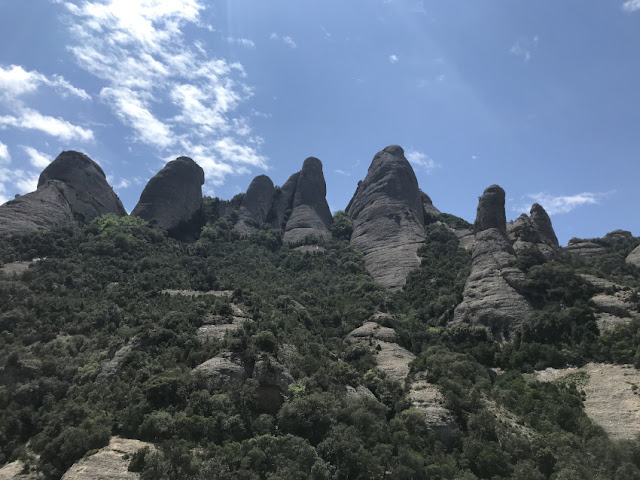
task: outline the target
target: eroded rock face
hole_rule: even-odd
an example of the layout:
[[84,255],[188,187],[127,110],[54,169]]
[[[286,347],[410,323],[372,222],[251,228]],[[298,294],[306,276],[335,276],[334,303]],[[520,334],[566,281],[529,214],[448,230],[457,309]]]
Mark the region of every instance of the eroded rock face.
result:
[[606,249],[601,245],[591,241],[574,237],[569,240],[567,247],[564,249],[571,254],[580,257],[590,257],[599,255],[605,253]]
[[144,189],[138,203],[130,215],[140,217],[155,226],[163,230],[171,231],[179,227],[195,221],[202,208],[202,186],[204,182],[204,173],[201,167],[188,157],[181,157],[169,162],[148,183]]
[[108,183],[102,169],[86,155],[73,151],[64,151],[40,174],[37,191],[19,197],[0,206],[0,233],[14,233],[76,225],[84,225],[100,215],[112,213],[123,217],[127,214],[120,200]]
[[518,253],[529,248],[534,248],[541,252],[548,259],[552,258],[559,244],[551,223],[550,219],[543,207],[536,203],[531,207],[530,216],[523,214],[518,217],[515,221],[511,222],[507,225],[507,233],[513,245],[514,250]]
[[506,231],[505,195],[504,189],[497,185],[492,185],[486,189],[480,198],[477,210],[477,216],[474,225],[474,232],[476,233],[490,229],[495,228],[502,232]]
[[269,223],[276,228],[280,228],[284,229],[286,227],[286,223],[291,214],[293,207],[293,202],[300,172],[294,173],[281,188],[275,188],[272,202],[272,206],[268,216]]
[[408,272],[420,265],[416,251],[425,238],[424,225],[424,202],[413,170],[400,146],[390,146],[375,155],[366,177],[359,185],[346,211],[353,221],[352,245],[363,252],[367,269],[376,280],[386,287],[393,290],[400,289],[405,283]]
[[454,313],[454,323],[467,321],[473,325],[483,326],[489,329],[495,339],[500,341],[507,339],[511,332],[518,329],[521,324],[533,310],[531,306],[517,290],[525,284],[525,276],[523,272],[511,266],[517,257],[506,234],[506,225],[504,205],[504,192],[499,186],[495,185],[486,190],[480,200],[475,227],[476,234],[472,252],[472,265],[470,275],[466,282],[463,294],[463,300]]
[[298,177],[293,202],[291,215],[286,224],[284,241],[288,243],[296,243],[311,235],[330,238],[331,234],[329,229],[332,219],[331,213],[326,200],[326,185],[323,174],[322,163],[317,158],[309,157],[304,162]]
[[242,235],[246,235],[250,234],[252,230],[259,227],[267,221],[267,217],[272,206],[274,191],[274,186],[272,181],[267,175],[259,175],[251,183],[244,197],[240,208],[238,221],[234,227],[234,230]]
[[142,441],[117,437],[112,437],[108,446],[101,449],[95,453],[80,460],[75,464],[63,475],[62,480],[136,480],[140,478],[140,474],[128,471],[128,469],[132,455],[142,448],[156,449],[153,445]]

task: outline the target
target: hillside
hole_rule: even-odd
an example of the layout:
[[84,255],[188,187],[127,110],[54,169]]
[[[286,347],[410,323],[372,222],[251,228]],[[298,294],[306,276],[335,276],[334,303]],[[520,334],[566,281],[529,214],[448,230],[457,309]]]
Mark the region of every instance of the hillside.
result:
[[560,247],[545,209],[539,204],[513,222],[505,221],[505,190],[494,184],[481,195],[474,225],[438,209],[421,189],[401,147],[391,145],[377,154],[345,211],[329,212],[321,161],[312,157],[280,188],[265,176],[257,177],[245,192],[228,201],[202,196],[203,170],[185,156],[171,162],[150,181],[132,215],[127,215],[95,162],[74,152],[65,152],[44,171],[37,191],[0,206],[0,463],[0,479],[38,478],[245,479],[618,479],[640,479],[638,369],[640,365],[640,239],[620,229],[600,239],[573,239],[567,247]]

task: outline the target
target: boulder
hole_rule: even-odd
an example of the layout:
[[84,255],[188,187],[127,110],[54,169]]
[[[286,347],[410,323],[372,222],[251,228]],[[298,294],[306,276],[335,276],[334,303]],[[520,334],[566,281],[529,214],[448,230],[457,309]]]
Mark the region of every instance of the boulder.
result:
[[365,266],[374,278],[385,287],[392,290],[401,289],[405,284],[408,273],[421,264],[416,252],[425,239],[424,222],[424,202],[413,169],[405,157],[402,148],[398,146],[389,146],[374,156],[366,177],[359,185],[346,210],[353,222],[353,231],[350,243],[364,254]]
[[317,236],[330,239],[331,235],[329,228],[332,220],[331,212],[326,201],[326,183],[323,175],[322,164],[317,158],[309,157],[304,161],[302,169],[298,175],[291,215],[286,223],[284,241],[288,243],[297,243],[302,241],[308,236]]
[[531,208],[530,213],[530,219],[540,237],[542,242],[550,246],[557,247],[559,246],[559,242],[555,233],[549,216],[543,207],[537,203],[534,203]]
[[475,224],[475,239],[472,251],[472,267],[463,292],[463,300],[455,309],[453,323],[468,322],[473,325],[487,327],[497,341],[506,340],[513,331],[517,330],[521,324],[534,309],[518,291],[525,283],[525,274],[512,266],[516,258],[515,253],[506,234],[506,223],[504,205],[504,192],[499,186],[495,185],[488,188],[480,199],[477,218]]
[[198,230],[202,221],[199,217],[202,205],[202,186],[204,182],[204,172],[198,164],[188,157],[180,157],[175,160],[168,162],[148,183],[144,189],[138,203],[130,215],[140,217],[156,227],[171,233],[177,229]]
[[239,217],[238,221],[234,227],[234,231],[242,235],[249,235],[253,229],[258,228],[267,221],[267,217],[271,209],[274,193],[274,186],[272,181],[267,175],[260,175],[253,179],[243,199],[239,212]]
[[227,382],[234,381],[240,382],[248,379],[248,374],[244,362],[240,356],[231,352],[223,352],[194,368],[194,373],[199,373],[206,378],[210,386],[217,387]]
[[108,183],[102,169],[86,155],[73,151],[65,151],[46,167],[40,175],[36,191],[19,197],[0,206],[0,233],[16,233],[44,229],[87,224],[96,217],[109,213],[124,216],[128,215],[120,200]]
[[640,246],[639,246],[633,250],[626,258],[626,262],[639,268],[640,268]]

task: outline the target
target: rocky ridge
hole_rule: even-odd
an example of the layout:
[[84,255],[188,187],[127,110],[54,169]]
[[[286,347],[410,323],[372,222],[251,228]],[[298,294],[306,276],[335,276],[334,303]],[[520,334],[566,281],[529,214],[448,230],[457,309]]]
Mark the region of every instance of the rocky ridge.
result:
[[98,216],[110,213],[120,216],[127,214],[120,200],[106,180],[106,176],[100,166],[84,154],[73,151],[64,151],[42,171],[35,191],[21,196],[0,206],[0,233],[15,233],[86,224]]

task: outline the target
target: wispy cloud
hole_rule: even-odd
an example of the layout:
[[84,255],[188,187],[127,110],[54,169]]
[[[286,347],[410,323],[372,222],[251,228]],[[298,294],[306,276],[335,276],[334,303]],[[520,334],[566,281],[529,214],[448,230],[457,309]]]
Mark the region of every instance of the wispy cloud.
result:
[[245,38],[231,37],[227,37],[227,42],[231,44],[235,44],[249,48],[255,48],[255,44],[252,40]]
[[0,129],[11,127],[40,131],[64,141],[78,140],[87,142],[94,139],[93,131],[73,124],[63,119],[41,114],[40,112],[30,108],[21,108],[17,116],[13,115],[0,116]]
[[31,164],[36,168],[43,169],[48,166],[52,159],[45,154],[32,147],[26,146],[22,146],[22,148],[28,156]]
[[284,44],[293,49],[297,48],[297,44],[293,39],[291,36],[285,35],[284,36],[274,32],[268,37],[272,40],[279,40],[283,42]]
[[90,95],[84,90],[76,87],[71,84],[60,75],[53,75],[51,78],[37,71],[27,71],[22,66],[12,65],[6,67],[0,66],[0,95],[5,97],[9,95],[13,97],[20,96],[37,91],[40,86],[48,86],[57,90],[62,97],[70,95],[77,97],[84,100],[91,100]]
[[613,192],[606,193],[584,192],[572,195],[555,195],[545,192],[530,194],[525,197],[528,201],[524,201],[512,209],[517,212],[528,212],[532,203],[540,203],[550,215],[559,214],[565,214],[583,206],[596,205]]
[[530,39],[519,39],[513,44],[509,50],[509,53],[513,55],[521,58],[525,63],[530,61],[532,57],[532,52],[537,46],[539,42],[539,38],[537,35]]
[[11,158],[7,145],[1,142],[0,143],[0,163],[6,163],[10,162]]
[[632,12],[640,10],[640,0],[629,0],[624,2],[622,6],[623,10],[624,10],[628,12]]
[[429,175],[434,169],[442,167],[437,163],[425,153],[414,150],[407,150],[405,153],[407,160],[414,165],[423,168]]
[[340,169],[335,169],[334,172],[341,175],[346,176],[351,176],[351,173],[348,172]]
[[[252,134],[248,119],[237,113],[239,106],[253,95],[253,91],[245,82],[246,74],[241,64],[211,54],[204,43],[185,38],[183,29],[190,27],[212,30],[202,23],[201,15],[207,3],[202,0],[75,0],[60,3],[66,8],[73,40],[69,48],[78,65],[103,82],[99,97],[131,132],[130,140],[148,145],[156,150],[159,157],[168,160],[184,154],[191,156],[205,171],[207,182],[216,185],[221,183],[227,175],[247,173],[252,168],[266,168],[267,159],[258,152],[263,139]],[[254,42],[246,38],[226,37],[227,42],[251,48],[255,47]],[[285,37],[278,37],[286,43]]]
[[398,62],[399,60],[398,56],[394,54],[393,54],[388,57],[390,62],[390,63],[394,64]]

